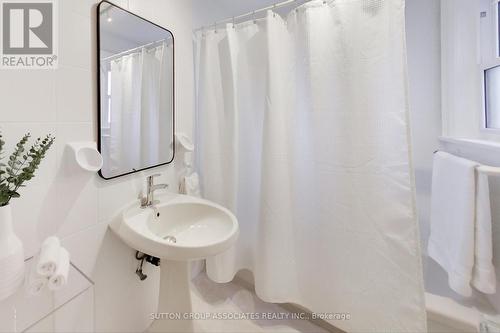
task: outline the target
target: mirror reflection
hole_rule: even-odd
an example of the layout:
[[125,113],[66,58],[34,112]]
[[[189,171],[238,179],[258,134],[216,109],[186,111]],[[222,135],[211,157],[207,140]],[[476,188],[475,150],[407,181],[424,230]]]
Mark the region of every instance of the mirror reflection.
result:
[[99,6],[99,41],[100,119],[99,148],[104,160],[103,168],[100,173],[103,178],[108,179],[169,163],[173,160],[174,153],[173,136],[174,101],[174,81],[173,36],[171,32],[159,26],[110,3],[102,2]]

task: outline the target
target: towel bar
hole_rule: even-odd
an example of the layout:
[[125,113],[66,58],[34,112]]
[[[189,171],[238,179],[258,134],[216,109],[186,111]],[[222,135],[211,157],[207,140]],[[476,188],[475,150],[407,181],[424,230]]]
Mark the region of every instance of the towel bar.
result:
[[[482,165],[476,168],[479,171],[477,172],[481,172],[481,173],[493,176],[497,176],[500,175],[500,167],[496,167],[490,166]],[[440,151],[438,150],[437,150],[432,153],[435,154]]]
[[500,169],[499,167],[485,166],[480,166],[478,167],[477,168],[478,172],[480,172],[484,174],[495,176],[496,175],[500,175]]

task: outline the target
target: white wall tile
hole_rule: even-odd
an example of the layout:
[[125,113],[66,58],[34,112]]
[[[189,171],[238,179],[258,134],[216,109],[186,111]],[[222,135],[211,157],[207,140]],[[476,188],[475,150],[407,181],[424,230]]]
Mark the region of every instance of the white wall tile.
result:
[[144,265],[144,273],[148,275],[147,279],[141,282],[135,274],[137,263],[134,257],[135,251],[130,249],[109,230],[108,230],[95,267],[93,277],[96,283],[96,294],[101,296],[96,299],[96,331],[143,332],[150,324],[148,315],[156,311],[157,307],[159,288],[159,269],[150,265]]
[[143,332],[149,324],[148,315],[156,310],[158,298],[159,269],[148,264],[144,264],[144,272],[149,276],[146,280],[141,282],[135,273],[137,262],[134,257],[135,251],[126,245],[108,228],[107,223],[102,223],[64,240],[63,244],[71,253],[73,262],[92,278],[95,283],[95,294],[96,330],[100,332]]
[[62,307],[52,315],[53,317],[53,330],[50,332],[59,332],[64,333],[73,332],[84,333],[88,332],[90,333],[95,331],[94,325],[95,321],[94,314],[94,293],[92,287]]
[[125,176],[117,179],[107,180],[98,179],[97,184],[99,188],[99,195],[100,197],[98,210],[99,222],[108,222],[125,206],[134,200],[137,200],[138,196],[142,189],[146,176],[142,173],[137,173],[137,174]]
[[72,13],[82,15],[90,18],[95,10],[95,5],[100,1],[96,0],[59,0],[59,4],[61,11],[60,11],[63,16],[66,13]]
[[71,261],[87,276],[92,277],[96,265],[97,259],[102,248],[105,236],[108,231],[108,225],[105,223],[100,223],[65,238],[62,240],[62,244],[69,252],[71,256]]
[[63,11],[61,8],[59,18],[59,66],[71,66],[91,70],[91,57],[95,56],[93,50],[95,50],[91,36],[91,32],[93,31],[91,23],[92,21],[91,17],[83,15],[77,14],[71,11]]
[[[56,234],[62,238],[94,225],[98,223],[98,216],[97,209],[99,200],[98,191],[93,178],[79,171],[71,175],[59,176],[56,185],[56,197],[55,206],[51,209],[56,211],[56,225],[51,227],[54,228],[52,233]],[[45,230],[50,230],[51,226],[47,225]]]
[[127,10],[132,10],[130,4],[131,1],[135,1],[133,0],[114,0],[110,2],[118,6]]
[[2,104],[0,110],[0,118],[2,122],[52,122],[56,120],[55,99],[55,90],[54,86],[55,74],[54,70],[0,70],[0,100]]
[[40,333],[53,332],[54,330],[54,317],[52,316],[48,316],[26,331],[26,332],[31,333]]
[[[131,0],[128,2],[128,10],[129,10],[138,15],[142,17],[151,21],[155,21],[153,15],[156,10],[157,12],[159,7],[155,6],[154,0]],[[126,3],[124,8],[127,8],[127,4]],[[158,22],[154,22],[157,23],[158,25]]]
[[[144,269],[149,278],[141,283],[135,274],[137,262],[134,258],[134,251],[127,246],[108,229],[108,222],[120,212],[120,208],[137,199],[138,194],[144,185],[146,176],[158,172],[164,174],[156,181],[171,183],[173,192],[177,190],[176,176],[178,172],[173,165],[154,169],[109,181],[102,180],[95,174],[84,173],[75,168],[66,148],[67,141],[96,140],[96,125],[97,113],[95,105],[96,76],[95,71],[95,17],[92,6],[95,0],[59,0],[59,69],[43,71],[0,71],[0,99],[2,103],[0,110],[0,127],[11,147],[27,131],[31,131],[34,136],[49,133],[56,134],[56,144],[43,162],[36,178],[21,190],[22,198],[13,201],[14,227],[24,244],[27,258],[38,251],[41,241],[49,235],[58,234],[70,252],[74,263],[95,280],[96,331],[132,332],[143,331],[149,324],[148,314],[156,310],[158,291],[158,269],[149,265]],[[191,17],[191,0],[118,0],[117,4],[130,9],[176,31],[177,68],[176,116],[183,124],[176,129],[190,133],[193,107],[193,83]],[[64,316],[68,321],[54,323],[56,327],[68,328],[81,327],[70,306],[69,314]],[[47,326],[40,326],[40,331],[54,324],[51,320]]]
[[14,229],[22,241],[24,246],[25,256],[27,258],[32,256],[39,251],[41,243],[45,238],[55,233],[56,226],[53,225],[57,223],[57,206],[51,198],[55,198],[56,193],[52,184],[44,186],[30,186],[26,189],[22,191],[20,198],[12,202]]
[[53,230],[62,238],[73,233],[80,231],[98,223],[98,213],[97,209],[99,200],[98,189],[95,183],[96,174],[83,170],[77,165],[72,152],[67,145],[67,143],[78,141],[94,141],[93,127],[91,123],[82,123],[80,124],[59,124],[57,128],[58,138],[56,149],[57,148],[58,167],[55,184],[56,194],[55,207],[51,208],[56,211],[57,230]]
[[92,90],[95,85],[92,82],[92,74],[91,70],[72,67],[61,66],[56,72],[56,96],[57,118],[57,122],[92,122],[96,109]]

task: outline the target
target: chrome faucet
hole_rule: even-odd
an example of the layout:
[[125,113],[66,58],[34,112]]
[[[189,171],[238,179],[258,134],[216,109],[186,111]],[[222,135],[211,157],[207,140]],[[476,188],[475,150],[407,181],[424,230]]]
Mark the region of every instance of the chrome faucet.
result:
[[154,203],[154,192],[159,189],[163,189],[168,188],[168,184],[154,184],[154,178],[162,175],[160,174],[153,174],[155,175],[148,176],[147,179],[147,183],[146,196],[141,198],[141,208],[146,208],[153,207]]

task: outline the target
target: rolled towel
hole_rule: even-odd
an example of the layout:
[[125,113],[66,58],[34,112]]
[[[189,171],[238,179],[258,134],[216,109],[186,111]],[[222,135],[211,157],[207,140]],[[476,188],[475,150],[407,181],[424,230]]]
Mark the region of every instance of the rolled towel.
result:
[[34,296],[39,295],[47,284],[49,277],[40,275],[37,271],[37,267],[38,257],[33,260],[33,261],[26,279],[25,286],[26,290],[29,295]]
[[70,265],[70,257],[69,253],[66,249],[61,247],[59,252],[59,256],[57,264],[57,268],[55,272],[49,279],[48,285],[50,290],[58,290],[65,286],[67,282],[68,278],[69,271]]
[[59,239],[54,236],[47,238],[42,244],[39,259],[37,263],[37,271],[40,275],[49,277],[54,274],[57,269],[57,265],[59,254],[60,248],[61,248]]

